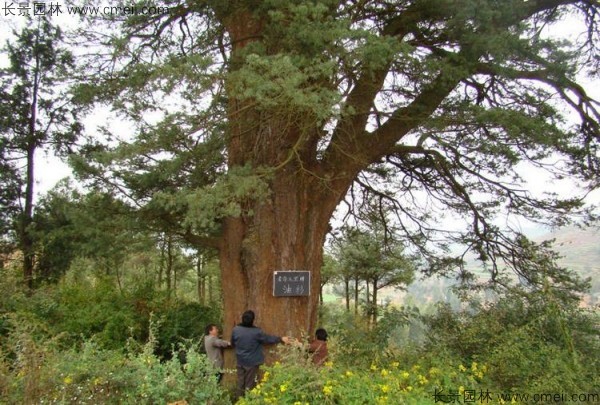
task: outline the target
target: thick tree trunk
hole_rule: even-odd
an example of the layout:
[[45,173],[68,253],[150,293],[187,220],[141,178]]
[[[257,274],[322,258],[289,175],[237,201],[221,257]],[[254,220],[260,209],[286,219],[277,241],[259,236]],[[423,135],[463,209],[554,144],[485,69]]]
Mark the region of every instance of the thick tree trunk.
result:
[[[255,100],[238,99],[238,90],[230,82],[226,87],[229,94],[228,105],[228,164],[230,168],[238,167],[269,168],[268,184],[270,193],[268,197],[246,202],[242,216],[224,219],[221,245],[219,249],[222,286],[224,302],[224,334],[228,339],[234,325],[240,322],[241,313],[250,309],[256,312],[256,324],[269,334],[299,337],[312,336],[317,321],[319,298],[320,274],[323,258],[322,248],[329,228],[329,219],[356,174],[351,171],[334,179],[325,177],[317,159],[315,118],[296,112],[287,113],[284,106],[272,111],[258,108]],[[232,52],[229,67],[234,71],[244,63],[243,49],[252,42],[260,40],[263,23],[250,11],[242,6],[224,18],[224,24],[231,38]],[[279,270],[303,270],[311,272],[310,295],[298,297],[273,297],[273,274]],[[226,360],[228,366],[232,366],[232,360]]]
[[[224,336],[228,336],[233,326],[238,323],[243,312],[250,309],[256,312],[256,324],[270,334],[299,337],[312,335],[316,323],[319,300],[320,276],[323,255],[322,248],[329,225],[328,220],[336,203],[323,204],[323,199],[316,199],[317,203],[309,203],[314,194],[308,191],[311,187],[292,178],[277,178],[273,181],[272,194],[267,201],[259,202],[255,208],[253,216],[226,219],[224,229],[224,243],[220,250],[220,261],[224,302]],[[273,297],[273,273],[279,270],[306,270],[311,272],[310,295],[301,297]]]

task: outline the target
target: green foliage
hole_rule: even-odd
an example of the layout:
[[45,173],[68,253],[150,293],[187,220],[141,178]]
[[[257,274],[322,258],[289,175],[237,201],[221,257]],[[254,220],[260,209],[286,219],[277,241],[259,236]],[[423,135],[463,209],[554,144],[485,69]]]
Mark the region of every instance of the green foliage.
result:
[[334,343],[329,350],[336,359],[345,364],[353,364],[357,367],[368,367],[372,361],[386,356],[389,348],[393,347],[391,339],[395,332],[400,328],[407,325],[415,315],[412,311],[404,308],[400,309],[391,306],[387,306],[382,309],[381,317],[377,324],[373,325],[363,316],[358,316],[345,311],[331,309],[323,324],[327,325],[327,330],[331,339]]
[[193,347],[185,349],[186,364],[182,364],[177,357],[164,362],[154,354],[154,343],[152,338],[138,350],[131,349],[126,353],[120,350],[109,350],[103,349],[93,342],[87,341],[72,349],[58,351],[48,342],[35,343],[24,334],[14,344],[19,350],[16,362],[6,358],[0,358],[0,366],[5,367],[12,364],[11,370],[0,377],[0,392],[5,393],[4,398],[13,403],[90,404],[155,404],[185,399],[190,403],[205,403],[211,401],[216,404],[229,404],[226,394],[218,387],[213,368],[205,355],[201,354]]
[[[382,404],[394,403],[421,404],[439,403],[435,393],[442,395],[491,392],[493,396],[489,403],[501,403],[496,395],[500,393],[594,392],[599,383],[597,313],[582,310],[572,304],[558,305],[548,290],[522,295],[516,289],[514,294],[484,305],[476,303],[456,313],[448,306],[439,306],[437,312],[425,318],[427,343],[415,341],[397,345],[394,334],[419,316],[413,309],[385,307],[376,326],[361,317],[356,317],[331,304],[322,321],[329,334],[329,362],[317,369],[304,349],[296,347],[280,347],[278,363],[264,367],[265,374],[259,386],[240,400],[239,404],[339,404],[343,403]],[[74,285],[73,278],[36,290],[34,294],[26,294],[16,286],[8,273],[0,288],[0,394],[10,403],[95,403],[152,404],[185,399],[190,403],[229,404],[228,395],[217,385],[214,371],[197,348],[204,324],[218,321],[218,309],[208,309],[192,303],[171,301],[147,284],[132,292],[119,292],[108,279],[97,279],[92,284],[83,277]]]
[[[372,216],[367,214],[367,230],[356,227],[343,227],[341,237],[336,241],[335,252],[338,262],[339,278],[344,282],[347,290],[350,281],[354,281],[354,289],[355,299],[357,298],[359,281],[365,283],[367,292],[365,302],[366,313],[371,317],[373,323],[377,323],[379,307],[378,291],[385,287],[402,288],[410,284],[413,280],[417,262],[416,258],[406,254],[404,244],[395,238],[395,234],[389,229],[383,226],[385,219],[378,217],[379,213]],[[349,291],[345,291],[347,301],[349,299]]]
[[[107,26],[97,44],[111,48],[90,58],[90,75],[97,81],[95,97],[86,92],[91,85],[83,83],[81,96],[88,101],[105,100],[134,123],[132,138],[115,146],[110,131],[103,145],[90,145],[89,155],[76,161],[84,174],[134,201],[143,224],[198,244],[227,246],[220,225],[230,217],[244,217],[243,226],[260,227],[274,222],[254,223],[253,214],[263,208],[266,196],[277,208],[282,200],[306,210],[305,220],[325,222],[348,191],[350,213],[361,217],[356,202],[374,195],[378,208],[393,207],[402,231],[428,264],[431,274],[462,270],[462,256],[446,257],[448,243],[460,242],[490,265],[493,278],[512,267],[521,276],[520,260],[527,254],[509,226],[498,227],[498,217],[527,218],[557,223],[568,221],[573,213],[589,214],[578,198],[535,195],[523,183],[521,162],[547,170],[560,179],[567,175],[582,179],[589,191],[597,187],[598,168],[597,143],[599,130],[596,103],[576,81],[576,73],[595,70],[598,4],[585,0],[544,2],[475,0],[334,2],[330,0],[295,1],[273,0],[261,2],[172,2],[171,14],[94,21]],[[363,261],[364,279],[374,287],[365,304],[376,322],[377,290],[384,285],[401,285],[411,280],[407,265],[368,266],[373,260]],[[576,12],[583,33],[571,42],[546,38],[562,15]],[[308,227],[303,248],[294,250],[301,264],[325,237],[324,228]],[[464,218],[462,230],[444,229],[437,220],[449,211]],[[245,240],[243,246],[260,252],[271,248],[267,239]],[[373,258],[380,239],[360,252]],[[567,111],[576,112],[578,122],[571,127]],[[381,273],[402,267],[403,275]]]
[[340,361],[335,356],[321,368],[317,368],[292,349],[284,349],[279,355],[286,360],[266,368],[261,383],[237,403],[241,405],[254,404],[311,404],[315,403],[332,404],[384,404],[395,403],[418,404],[435,404],[435,390],[456,391],[468,389],[475,389],[485,386],[487,367],[476,363],[470,364],[466,367],[447,358],[430,356],[422,352],[418,361],[408,362],[401,356],[390,355],[383,358],[371,358],[359,355],[360,363]]
[[126,346],[128,341],[143,342],[147,337],[147,333],[151,318],[160,325],[155,342],[156,356],[169,357],[172,351],[187,341],[201,339],[205,325],[220,321],[221,315],[219,306],[206,307],[199,304],[179,299],[169,299],[164,291],[159,291],[149,284],[142,284],[130,290],[119,290],[113,278],[105,277],[71,278],[64,280],[57,285],[51,285],[38,289],[35,294],[27,295],[18,288],[11,287],[9,283],[2,283],[2,290],[11,295],[4,295],[3,310],[0,314],[0,333],[6,337],[11,335],[20,323],[38,326],[29,333],[40,339],[55,337],[62,347],[71,347],[86,341],[93,341],[99,348],[119,350]]
[[162,309],[156,308],[158,315],[159,329],[156,337],[157,341],[156,353],[164,357],[168,357],[174,349],[181,346],[187,341],[198,341],[203,339],[205,326],[211,323],[219,324],[221,320],[221,312],[219,307],[206,307],[194,302],[184,302],[178,301],[170,305],[167,303]]
[[57,300],[57,305],[54,316],[49,319],[52,328],[58,332],[67,334],[70,341],[74,343],[84,339],[94,338],[101,347],[116,349],[123,347],[129,337],[141,338],[141,333],[145,326],[142,319],[133,306],[131,301],[116,289],[113,282],[101,279],[96,285],[92,286],[84,284],[74,285],[64,284],[58,289]]
[[589,357],[589,353],[600,349],[597,338],[599,332],[592,326],[598,322],[598,314],[581,310],[575,306],[559,307],[542,292],[526,298],[518,295],[507,295],[496,302],[483,305],[478,304],[467,310],[455,313],[447,306],[441,306],[436,314],[426,318],[429,329],[429,342],[426,346],[431,350],[444,350],[468,362],[475,361],[486,362],[490,367],[490,378],[496,386],[516,392],[523,392],[532,387],[550,392],[568,391],[575,392],[590,390],[598,383],[600,364],[595,356]]
[[217,404],[225,404],[229,402],[225,393],[218,387],[213,368],[196,347],[202,342],[203,328],[207,323],[219,321],[219,310],[184,301],[170,300],[146,284],[131,292],[119,291],[110,278],[79,278],[77,284],[71,276],[57,284],[39,288],[33,293],[26,293],[5,270],[5,276],[0,282],[0,394],[10,403],[31,403],[84,404],[109,403],[152,404],[185,399],[192,403],[212,401]]
[[404,253],[404,247],[402,243],[394,240],[392,236],[386,234],[380,229],[373,229],[366,231],[356,228],[346,228],[344,232],[344,238],[340,244],[339,253],[340,264],[345,270],[357,275],[361,278],[374,284],[375,288],[379,287],[408,285],[413,281],[415,266],[408,255]]
[[0,69],[0,155],[2,159],[0,183],[0,200],[7,209],[0,216],[1,240],[17,244],[23,256],[23,274],[27,285],[32,289],[35,252],[31,230],[34,202],[34,189],[38,174],[35,170],[35,154],[43,150],[62,155],[70,151],[82,130],[82,126],[78,119],[81,109],[74,106],[71,102],[64,82],[75,66],[71,52],[65,48],[61,30],[47,18],[32,19],[28,16],[24,27],[18,32],[13,32],[14,38],[3,43],[1,54],[10,63]]
[[[281,348],[279,353],[280,362],[266,368],[261,383],[241,400],[238,404],[299,404],[314,403],[335,404],[350,403],[373,404],[431,404],[443,402],[434,395],[456,395],[461,401],[469,395],[490,395],[488,403],[505,403],[499,395],[547,393],[577,393],[597,391],[600,362],[591,354],[598,351],[598,331],[594,329],[598,321],[598,314],[574,309],[567,314],[550,305],[532,305],[510,297],[488,306],[476,306],[460,312],[454,312],[447,306],[439,306],[438,311],[427,319],[427,335],[429,339],[425,345],[413,344],[400,347],[390,345],[386,331],[404,325],[415,313],[390,311],[387,327],[382,320],[376,329],[369,329],[366,321],[343,316],[344,312],[332,316],[325,324],[329,334],[329,361],[321,368],[315,368],[305,353],[297,348]],[[558,318],[568,322],[562,327],[556,324]]]
[[183,223],[184,227],[198,230],[202,232],[210,231],[214,232],[223,218],[245,215],[253,215],[253,211],[246,208],[251,201],[262,201],[269,195],[268,176],[255,174],[250,166],[232,168],[214,184],[209,185],[187,193],[184,197],[176,195],[166,197],[175,204],[183,200],[187,206],[186,218]]

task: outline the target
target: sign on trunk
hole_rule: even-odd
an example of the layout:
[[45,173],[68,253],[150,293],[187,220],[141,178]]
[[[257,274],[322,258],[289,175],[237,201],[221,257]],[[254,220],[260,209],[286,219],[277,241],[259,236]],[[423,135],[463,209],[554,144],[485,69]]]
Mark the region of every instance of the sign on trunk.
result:
[[273,277],[273,295],[276,297],[307,296],[310,294],[310,271],[275,271]]

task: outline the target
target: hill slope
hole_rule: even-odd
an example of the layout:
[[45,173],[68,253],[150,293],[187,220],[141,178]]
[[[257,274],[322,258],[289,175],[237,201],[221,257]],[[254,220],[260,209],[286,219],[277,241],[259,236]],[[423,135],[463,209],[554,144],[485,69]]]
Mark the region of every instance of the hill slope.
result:
[[600,298],[600,230],[592,228],[585,229],[581,229],[574,227],[566,227],[550,233],[539,238],[538,241],[545,240],[554,239],[553,249],[562,256],[558,263],[562,266],[575,271],[583,278],[591,278],[591,294],[597,303]]

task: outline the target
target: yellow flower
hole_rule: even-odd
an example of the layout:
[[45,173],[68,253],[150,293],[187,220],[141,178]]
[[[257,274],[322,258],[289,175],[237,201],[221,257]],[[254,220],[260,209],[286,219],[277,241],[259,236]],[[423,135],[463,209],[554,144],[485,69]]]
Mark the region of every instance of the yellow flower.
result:
[[284,384],[283,383],[280,387],[280,392],[282,393],[286,392],[287,388],[288,387]]
[[382,369],[381,371],[381,375],[384,377],[388,375],[388,371],[386,369]]
[[376,365],[374,364],[372,364],[370,368],[372,371],[376,371],[378,369]]
[[394,362],[390,365],[394,368],[398,368],[400,363],[396,361],[397,362]]
[[403,371],[405,372],[402,372],[401,376],[405,379],[407,379],[410,375],[407,371]]
[[387,396],[382,396],[378,397],[378,404],[385,405],[387,405],[389,403],[388,398]]
[[332,361],[328,361],[324,363],[325,366],[329,368],[331,368],[333,366],[333,362]]
[[458,392],[459,390],[459,394],[462,395],[463,395],[463,394],[465,390],[464,386],[460,386]]
[[266,371],[263,376],[262,381],[263,382],[269,381],[268,380],[268,379],[270,375],[269,371]]
[[73,381],[72,377],[70,375],[66,377],[65,377],[63,381],[64,381],[65,385],[66,383],[67,385],[72,383]]
[[331,386],[329,385],[325,385],[323,388],[323,393],[327,396],[331,394],[332,394],[333,390]]
[[429,371],[430,376],[434,376],[438,374],[439,374],[440,370],[438,368],[434,367],[432,367]]
[[380,385],[380,388],[383,393],[385,393],[389,392],[389,386],[387,385]]
[[466,371],[466,367],[461,364],[460,364],[458,368],[459,368],[459,370],[463,372]]
[[471,370],[474,372],[477,371],[478,364],[476,363],[478,362],[473,362],[471,366]]
[[352,371],[348,371],[350,370],[346,371],[345,375],[348,377],[351,377],[353,375]]

